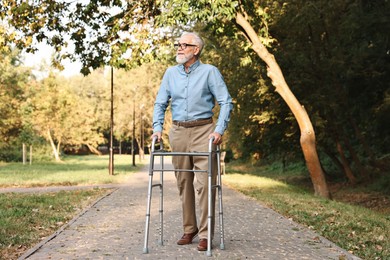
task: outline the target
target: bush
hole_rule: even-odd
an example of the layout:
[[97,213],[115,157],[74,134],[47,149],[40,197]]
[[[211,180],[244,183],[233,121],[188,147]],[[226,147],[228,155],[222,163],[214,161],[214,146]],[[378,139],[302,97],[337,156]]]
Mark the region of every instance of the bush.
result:
[[14,146],[5,146],[0,149],[0,161],[9,162],[13,162],[22,161],[22,149],[20,148],[18,149]]
[[[22,144],[16,142],[10,145],[5,145],[0,148],[0,161],[7,162],[22,162],[23,160],[22,156],[23,158]],[[33,152],[33,157],[32,158],[33,162],[36,161],[51,161],[53,157],[52,154],[52,150],[50,146],[46,143],[44,142],[38,142],[40,143],[33,144],[32,148]],[[29,145],[26,145],[27,158],[26,158],[28,162],[29,160],[29,156],[30,150]]]

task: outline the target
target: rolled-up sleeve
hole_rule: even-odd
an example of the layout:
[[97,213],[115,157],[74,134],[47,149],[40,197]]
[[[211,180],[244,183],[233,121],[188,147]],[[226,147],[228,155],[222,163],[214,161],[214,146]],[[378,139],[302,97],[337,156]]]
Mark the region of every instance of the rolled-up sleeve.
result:
[[171,97],[170,96],[168,88],[168,76],[166,71],[163,78],[154,104],[153,121],[153,132],[162,132],[165,117],[165,113],[169,103]]
[[217,68],[213,66],[213,68],[210,72],[208,80],[209,82],[210,89],[220,107],[220,111],[216,125],[215,131],[223,135],[223,134],[227,128],[228,124],[230,120],[230,114],[233,108],[233,104],[232,99],[228,91],[228,89],[224,81],[223,77]]

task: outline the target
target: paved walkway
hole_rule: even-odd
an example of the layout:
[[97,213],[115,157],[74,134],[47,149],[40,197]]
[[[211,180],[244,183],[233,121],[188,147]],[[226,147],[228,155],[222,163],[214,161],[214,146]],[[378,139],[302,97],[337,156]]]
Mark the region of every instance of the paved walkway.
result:
[[[23,255],[19,259],[208,259],[212,258],[219,259],[311,259],[359,259],[310,230],[295,223],[272,210],[261,205],[254,200],[224,186],[223,191],[225,234],[225,250],[220,250],[219,232],[218,223],[216,227],[216,238],[213,242],[214,248],[212,252],[212,257],[207,257],[204,252],[198,252],[196,248],[198,240],[196,237],[192,245],[179,246],[175,243],[182,233],[181,226],[181,209],[173,173],[166,173],[164,179],[164,245],[158,245],[158,190],[153,195],[149,242],[149,254],[143,254],[146,205],[148,177],[147,171],[142,171],[133,175],[129,183],[117,187],[71,221],[67,225]],[[155,178],[160,178],[156,173]]]

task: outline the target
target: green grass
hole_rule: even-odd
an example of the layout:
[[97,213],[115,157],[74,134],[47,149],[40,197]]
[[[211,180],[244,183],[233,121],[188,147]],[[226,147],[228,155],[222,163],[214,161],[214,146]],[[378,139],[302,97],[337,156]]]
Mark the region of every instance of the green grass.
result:
[[11,193],[0,194],[0,259],[17,259],[23,252],[36,244],[46,237],[52,234],[75,216],[91,203],[108,192],[106,189],[91,189],[89,190],[67,191],[62,191],[54,193],[37,194]]
[[138,156],[136,159],[136,167],[132,167],[131,155],[114,155],[114,176],[108,174],[108,168],[109,156],[71,156],[65,157],[62,163],[49,162],[45,163],[34,163],[31,165],[24,165],[20,163],[12,163],[0,165],[0,187],[26,187],[43,186],[66,185],[91,185],[98,184],[121,183],[125,181],[131,173],[140,169],[144,165],[139,163]]
[[[227,168],[228,174],[224,175],[223,180],[224,183],[245,194],[254,198],[283,215],[314,230],[321,235],[354,254],[364,259],[390,259],[390,218],[388,214],[385,214],[362,207],[332,200],[328,200],[313,196],[313,193],[305,181],[306,177],[298,169],[288,172],[281,172],[279,168],[259,167],[245,167],[244,165],[236,166]],[[262,177],[264,170],[266,177]]]
[[[45,237],[52,234],[98,198],[107,193],[107,189],[91,189],[87,190],[64,191],[49,193],[31,193],[27,194],[9,193],[0,194],[0,259],[15,259],[28,249],[39,242]],[[137,156],[136,161],[137,167],[132,167],[131,155],[114,155],[114,175],[109,175],[108,166],[109,156],[67,156],[61,163],[49,162],[45,163],[41,162],[30,165],[24,165],[20,163],[0,163],[0,187],[28,187],[43,186],[76,185],[112,184],[125,182],[132,174],[144,166],[144,162],[140,163]]]

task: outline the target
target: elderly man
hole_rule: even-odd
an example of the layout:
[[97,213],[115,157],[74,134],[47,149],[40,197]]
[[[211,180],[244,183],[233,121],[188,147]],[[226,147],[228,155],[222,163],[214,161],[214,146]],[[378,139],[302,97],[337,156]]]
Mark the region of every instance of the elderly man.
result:
[[[164,75],[154,104],[153,125],[153,137],[160,141],[162,134],[165,112],[170,101],[173,124],[168,136],[172,152],[203,152],[208,151],[208,139],[214,138],[213,145],[222,143],[222,137],[227,127],[233,105],[232,100],[222,76],[218,69],[211,65],[201,63],[199,59],[204,43],[200,36],[195,33],[184,33],[175,45],[176,51],[176,60],[178,64],[167,69]],[[178,245],[191,244],[195,236],[199,235],[198,251],[207,251],[207,240],[208,228],[207,224],[208,212],[208,188],[207,172],[184,172],[176,171],[177,186],[182,203],[184,235],[177,241]],[[172,162],[175,169],[208,170],[208,159],[203,156],[173,156]],[[200,213],[199,226],[196,219],[195,190],[199,198]],[[219,104],[220,110],[216,124],[212,120],[215,101]],[[212,183],[216,182],[216,162],[214,164]],[[213,217],[211,231],[212,236],[214,232],[214,219]],[[194,186],[194,174],[197,179]],[[213,201],[215,201],[215,192],[213,192]]]

